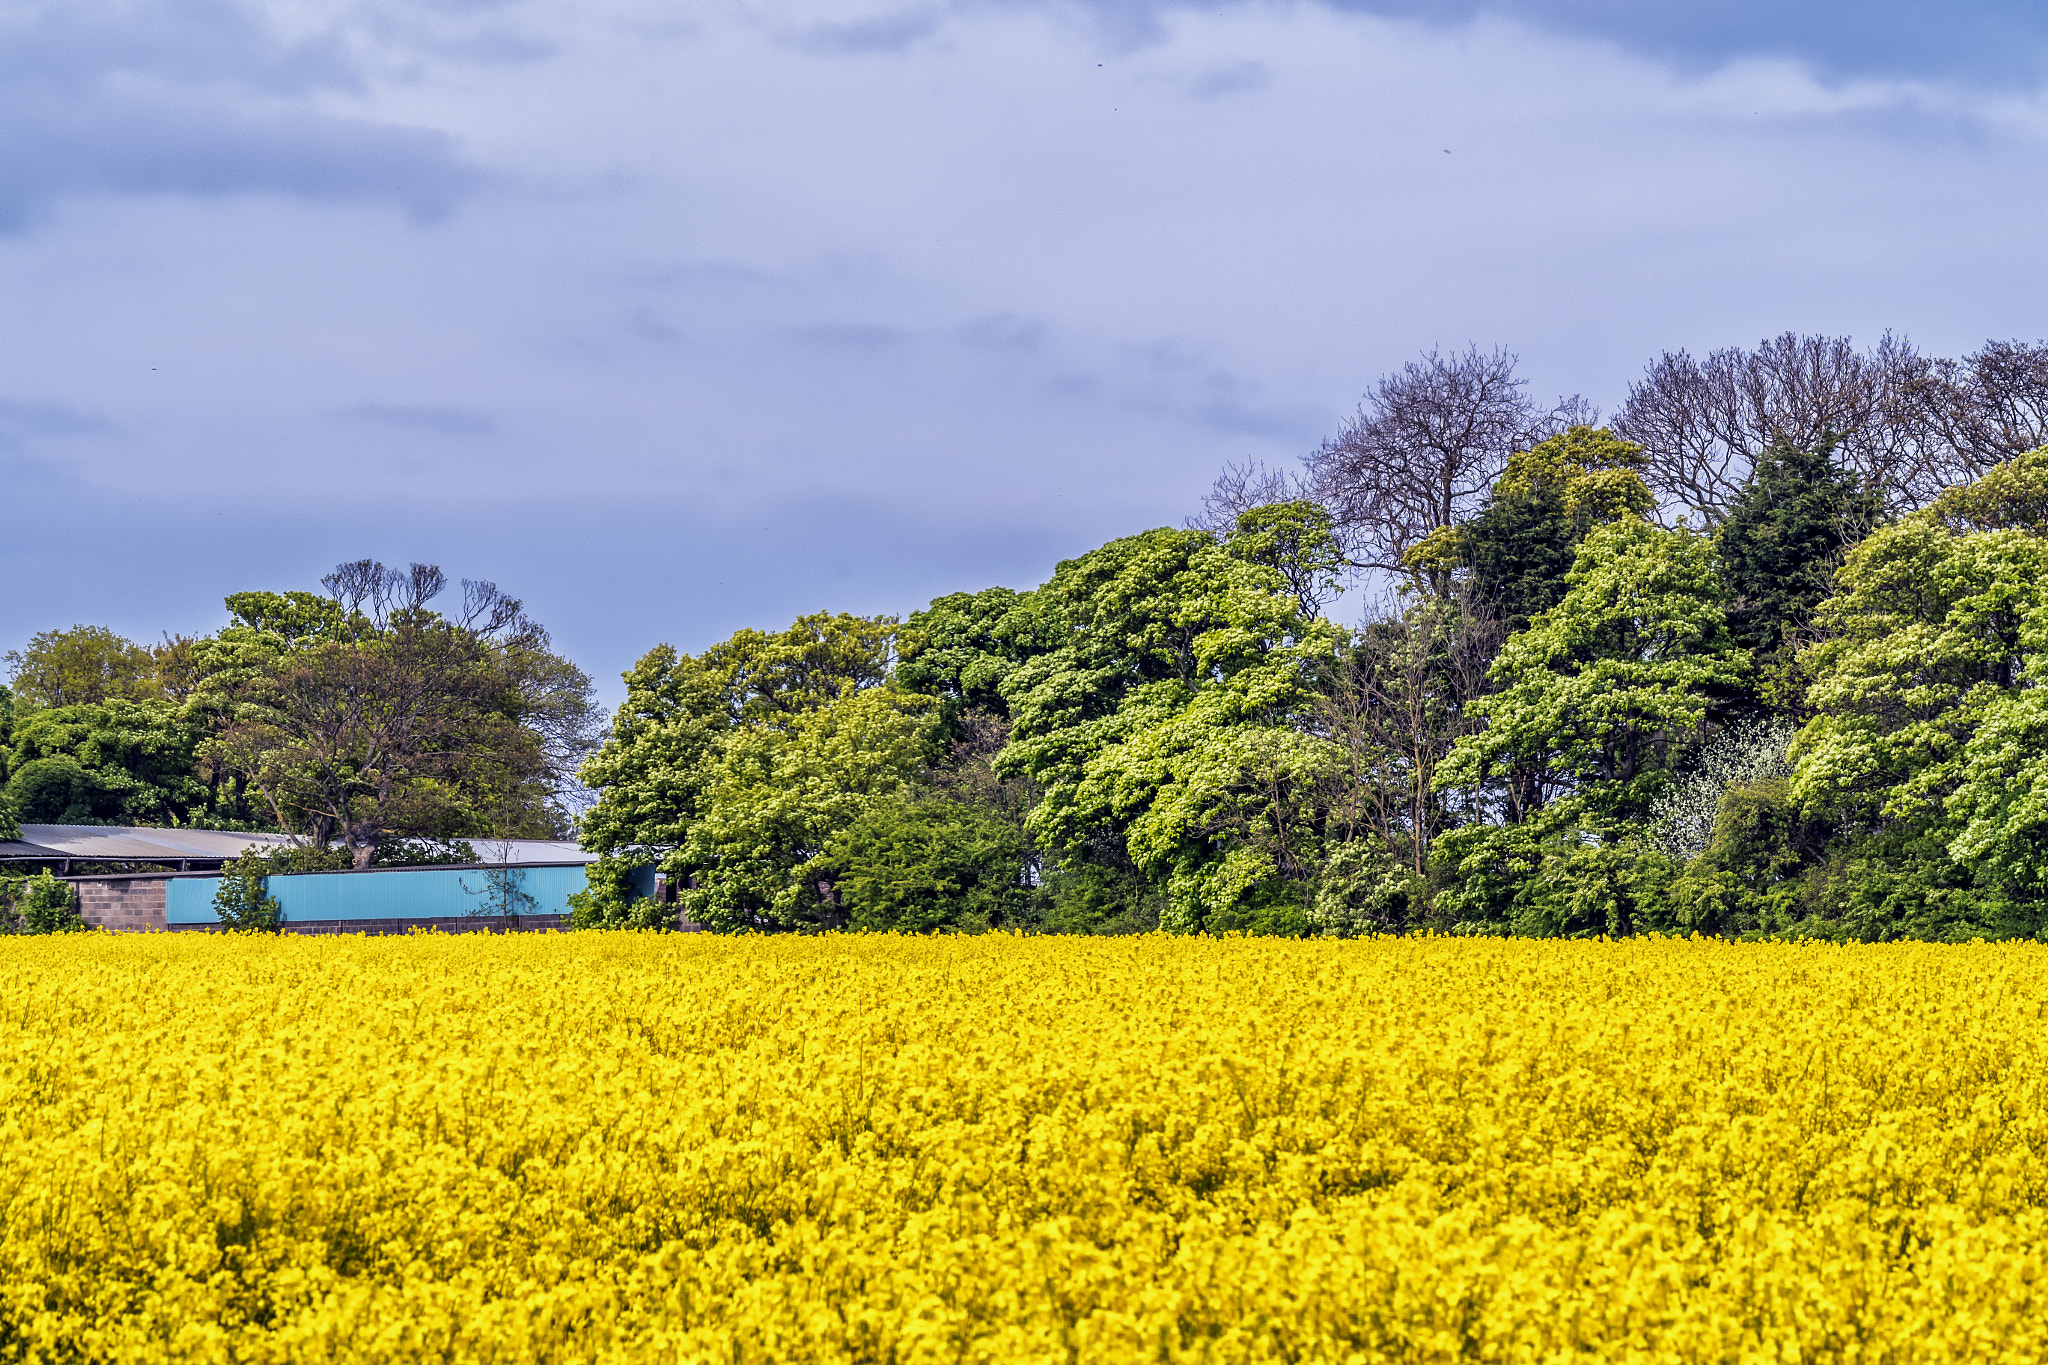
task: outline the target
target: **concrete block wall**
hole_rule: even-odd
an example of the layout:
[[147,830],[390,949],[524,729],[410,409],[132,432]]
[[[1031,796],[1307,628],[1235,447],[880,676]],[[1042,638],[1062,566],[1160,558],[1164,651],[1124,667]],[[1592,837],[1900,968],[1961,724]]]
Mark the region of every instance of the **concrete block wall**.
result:
[[89,926],[123,932],[162,930],[166,927],[166,879],[159,877],[116,877],[80,879],[76,882],[82,918]]
[[[508,926],[495,917],[466,917],[387,917],[346,920],[298,921],[287,919],[280,926],[280,933],[299,935],[335,935],[344,934],[397,935],[420,929],[446,933],[504,933]],[[532,914],[518,917],[514,930],[521,932],[536,932],[563,929],[566,924],[566,916],[555,914]],[[180,923],[169,925],[172,932],[212,933],[220,931],[215,924]]]

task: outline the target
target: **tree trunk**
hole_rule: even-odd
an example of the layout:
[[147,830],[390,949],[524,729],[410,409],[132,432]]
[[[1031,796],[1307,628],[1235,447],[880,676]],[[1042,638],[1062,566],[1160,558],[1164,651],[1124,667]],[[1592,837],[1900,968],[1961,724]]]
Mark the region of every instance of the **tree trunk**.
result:
[[346,844],[350,852],[354,868],[360,870],[369,868],[380,843],[382,831],[374,826],[363,824],[350,825],[346,835]]

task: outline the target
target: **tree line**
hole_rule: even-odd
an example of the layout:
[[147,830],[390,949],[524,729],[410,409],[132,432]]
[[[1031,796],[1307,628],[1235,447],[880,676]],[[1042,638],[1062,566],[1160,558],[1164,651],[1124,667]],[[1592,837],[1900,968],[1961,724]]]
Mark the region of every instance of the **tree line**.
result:
[[[2037,934],[2048,864],[2048,721],[2034,663],[2048,614],[2048,347],[1997,341],[1962,359],[1930,358],[1894,336],[1861,351],[1846,339],[1784,335],[1748,349],[1660,356],[1609,422],[1578,398],[1536,402],[1506,351],[1430,354],[1381,380],[1342,430],[1290,468],[1226,468],[1190,524],[1122,538],[1060,565],[1040,588],[951,594],[902,619],[815,614],[780,632],[746,630],[694,657],[660,646],[627,674],[629,698],[583,778],[601,794],[581,835],[600,854],[578,924],[662,927],[681,914],[715,929],[1149,930],[1345,935],[1413,931],[1574,935],[1649,931],[1950,938]],[[1330,618],[1339,594],[1380,590],[1381,604],[1354,627]]]
[[442,569],[421,563],[399,570],[368,560],[341,565],[322,582],[326,591],[242,592],[225,598],[229,624],[204,637],[170,637],[146,647],[94,625],[44,632],[7,656],[12,686],[0,690],[0,756],[7,772],[0,818],[12,834],[21,822],[281,830],[300,836],[295,866],[356,866],[433,856],[431,844],[467,836],[568,837],[579,805],[574,770],[594,747],[602,721],[588,676],[552,650],[547,632],[490,582],[464,579],[453,592]]
[[[599,858],[574,909],[577,927],[910,931],[1619,934],[1645,931],[1950,938],[2036,935],[2048,862],[2048,735],[2036,665],[2048,615],[2048,346],[1996,341],[1961,359],[1934,358],[1889,335],[1873,346],[1788,334],[1749,348],[1659,357],[1608,421],[1579,398],[1537,401],[1505,350],[1431,353],[1380,380],[1340,431],[1288,468],[1226,468],[1188,524],[1125,536],[1059,565],[1040,587],[951,593],[902,618],[819,612],[780,630],[745,629],[695,655],[659,645],[626,673],[627,699],[602,735],[587,678],[492,584],[466,582],[455,606],[438,568],[346,564],[314,592],[236,594],[220,632],[145,648],[89,628],[45,634],[15,656],[5,801],[19,818],[284,828],[314,857],[365,864],[421,855],[411,840],[574,832]],[[1346,594],[1375,604],[1343,625],[1333,613]]]

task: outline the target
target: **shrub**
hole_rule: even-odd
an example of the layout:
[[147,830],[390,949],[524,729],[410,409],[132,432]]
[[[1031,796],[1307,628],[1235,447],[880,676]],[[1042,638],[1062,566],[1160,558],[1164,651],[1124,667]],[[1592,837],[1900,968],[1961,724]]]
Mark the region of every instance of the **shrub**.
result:
[[882,931],[924,932],[944,928],[976,930],[1018,922],[1033,900],[1033,889],[1026,880],[1032,849],[1022,828],[985,809],[947,800],[883,801],[867,809],[828,849],[824,860],[839,870],[835,886],[852,928]]
[[1717,815],[1724,794],[1735,788],[1790,776],[1793,768],[1785,755],[1797,728],[1779,717],[1738,723],[1709,740],[1652,804],[1649,811],[1653,842],[1668,856],[1683,862],[1700,856],[1714,840]]
[[672,930],[678,927],[677,907],[640,894],[634,884],[636,874],[650,865],[646,860],[606,857],[586,866],[587,888],[567,898],[570,912],[567,927],[573,930]]
[[278,932],[283,920],[282,904],[267,893],[267,879],[271,869],[269,861],[254,849],[248,849],[232,862],[223,866],[213,905],[223,927],[228,932]]
[[81,931],[87,928],[80,913],[75,888],[46,870],[31,878],[13,879],[0,888],[0,933],[35,935]]
[[1419,918],[1424,904],[1426,887],[1413,871],[1396,863],[1384,845],[1376,841],[1351,841],[1335,845],[1325,857],[1309,909],[1310,931],[1320,937],[1350,938],[1403,931]]

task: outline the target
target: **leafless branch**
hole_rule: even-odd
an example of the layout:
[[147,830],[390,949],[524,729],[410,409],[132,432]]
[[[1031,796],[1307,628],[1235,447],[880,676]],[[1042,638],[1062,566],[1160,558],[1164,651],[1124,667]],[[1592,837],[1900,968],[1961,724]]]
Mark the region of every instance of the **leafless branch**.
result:
[[1234,531],[1242,514],[1257,507],[1291,501],[1304,496],[1298,475],[1248,460],[1242,464],[1227,464],[1203,499],[1200,512],[1185,521],[1189,529],[1206,531],[1220,539]]
[[1993,341],[1962,359],[1919,359],[1899,386],[1894,420],[1911,428],[1931,452],[1941,486],[1978,478],[1998,463],[2048,443],[2048,342]]
[[[1698,361],[1684,351],[1664,353],[1632,388],[1614,425],[1617,433],[1645,448],[1646,477],[1668,506],[1697,514],[1711,524],[1725,518],[1764,451],[1779,438],[1810,452],[1832,441],[1836,458],[1879,494],[1888,514],[1921,506],[1943,487],[1973,473],[1970,459],[1958,459],[1959,441],[1975,410],[1956,362],[1925,358],[1904,338],[1887,333],[1870,350],[1858,351],[1847,337],[1802,336],[1789,331],[1750,350],[1723,348]],[[1995,448],[1997,440],[1985,437],[1978,444]]]
[[1525,449],[1576,422],[1597,416],[1581,398],[1565,399],[1547,411],[1528,399],[1525,382],[1516,376],[1517,357],[1500,347],[1486,353],[1471,347],[1448,356],[1434,351],[1379,381],[1341,432],[1306,457],[1302,486],[1328,509],[1343,535],[1346,554],[1357,566],[1400,571],[1402,554],[1429,534],[1463,519],[1478,505],[1515,451]]
[[1435,835],[1470,814],[1451,809],[1433,788],[1435,773],[1458,738],[1479,728],[1470,703],[1489,692],[1488,666],[1506,633],[1506,623],[1464,587],[1450,597],[1426,599],[1399,611],[1390,608],[1362,628],[1357,643],[1320,697],[1315,720],[1316,731],[1332,742],[1339,760],[1325,775],[1319,795],[1331,837],[1348,840],[1370,832],[1418,875],[1424,874]]
[[509,628],[524,627],[528,632],[541,631],[536,647],[545,648],[547,643],[545,631],[523,620],[521,600],[504,595],[492,581],[461,579],[463,605],[456,624],[483,636],[495,636]]

